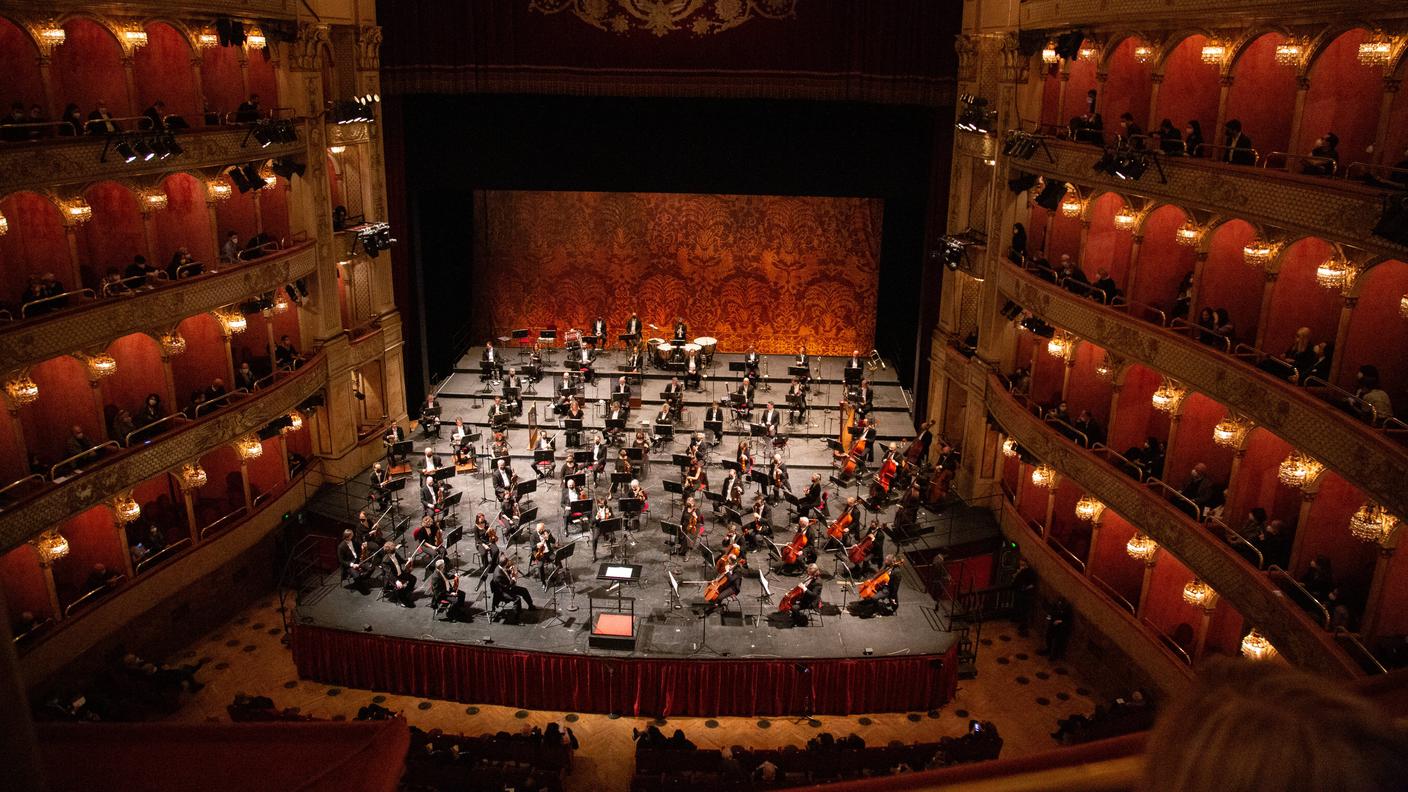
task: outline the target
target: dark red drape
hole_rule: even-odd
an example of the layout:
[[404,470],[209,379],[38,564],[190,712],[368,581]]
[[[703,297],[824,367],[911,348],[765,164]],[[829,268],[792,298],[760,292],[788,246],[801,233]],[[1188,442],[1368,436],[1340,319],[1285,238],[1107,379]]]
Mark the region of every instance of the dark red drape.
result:
[[483,646],[411,640],[300,625],[293,630],[292,649],[300,676],[332,684],[427,697],[550,710],[668,716],[756,716],[800,713],[833,714],[937,709],[951,699],[957,684],[957,665],[953,649],[944,654],[878,658],[713,660],[625,658],[516,651]]

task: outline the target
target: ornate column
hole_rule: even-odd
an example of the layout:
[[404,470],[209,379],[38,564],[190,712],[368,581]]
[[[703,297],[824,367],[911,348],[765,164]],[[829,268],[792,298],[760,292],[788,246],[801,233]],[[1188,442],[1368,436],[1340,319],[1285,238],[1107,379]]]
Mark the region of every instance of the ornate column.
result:
[[1156,121],[1158,109],[1158,104],[1161,91],[1161,86],[1165,76],[1162,70],[1154,73],[1150,75],[1151,83],[1151,90],[1147,118],[1146,116],[1145,131],[1156,128]]
[[1374,143],[1374,154],[1372,158],[1373,163],[1389,164],[1397,161],[1397,153],[1387,151],[1388,137],[1395,99],[1401,86],[1401,80],[1392,76],[1384,78],[1384,89]]
[[1230,95],[1230,90],[1234,82],[1234,76],[1228,73],[1222,73],[1219,79],[1220,90],[1219,94],[1218,107],[1214,129],[1218,131],[1222,129],[1227,120],[1227,111]]
[[[1088,201],[1082,212],[1080,219],[1080,229],[1077,255],[1073,257],[1077,266],[1084,270],[1085,253],[1087,246],[1089,233],[1092,222],[1089,215],[1093,208],[1093,202]],[[1052,262],[1053,267],[1057,266],[1060,262]]]
[[1139,271],[1138,264],[1144,236],[1142,225],[1144,220],[1147,220],[1148,214],[1142,214],[1140,221],[1140,225],[1132,235],[1126,279],[1124,286],[1124,292],[1126,299],[1132,299],[1131,295],[1135,294],[1135,287]]
[[195,504],[198,489],[205,484],[205,473],[200,467],[198,462],[189,463],[187,467],[199,471],[199,478],[192,478],[195,474],[187,476],[184,469],[181,475],[177,476],[179,487],[182,495],[189,534],[193,546],[199,544],[201,540],[201,532],[197,520]]
[[1123,371],[1117,371],[1112,373],[1111,398],[1111,403],[1105,428],[1107,439],[1112,431],[1115,423],[1123,385]]
[[1287,566],[1287,570],[1293,573],[1301,565],[1304,545],[1304,538],[1311,531],[1310,515],[1315,500],[1318,494],[1318,488],[1312,488],[1311,490],[1303,492]]
[[[113,524],[120,550],[120,555],[123,573],[129,582],[135,579],[136,569],[127,541],[126,525],[114,507],[113,512]],[[131,493],[129,492],[117,497],[131,497]]]
[[1343,370],[1344,355],[1340,354],[1346,342],[1353,317],[1354,309],[1357,305],[1358,295],[1345,295],[1342,307],[1336,334],[1334,350],[1331,362],[1331,370],[1328,378],[1332,383],[1338,382]]
[[1195,321],[1203,306],[1200,304],[1201,292],[1200,288],[1202,275],[1205,269],[1209,253],[1205,248],[1200,247],[1195,255],[1192,283],[1192,290],[1187,319],[1191,322]]
[[1293,107],[1290,140],[1286,151],[1297,152],[1302,151],[1301,142],[1301,127],[1307,95],[1310,85],[1310,81],[1307,75],[1301,73],[1297,78],[1297,92]]
[[1378,637],[1378,621],[1384,605],[1384,596],[1388,577],[1392,573],[1397,541],[1400,530],[1395,528],[1384,540],[1384,544],[1380,545],[1360,627],[1360,632],[1366,645],[1371,645]]
[[1149,591],[1151,587],[1152,573],[1157,562],[1158,554],[1157,550],[1143,562],[1144,567],[1139,598],[1136,604],[1136,618],[1142,619],[1145,614]]
[[1195,667],[1202,657],[1205,647],[1207,635],[1209,631],[1211,619],[1215,610],[1217,599],[1216,593],[1209,595],[1200,606],[1196,606],[1200,612],[1200,618],[1195,631],[1195,638],[1193,650],[1189,655]]
[[1264,343],[1266,331],[1271,317],[1271,304],[1274,296],[1275,284],[1279,276],[1279,271],[1266,271],[1264,275],[1263,291],[1255,335],[1252,344],[1260,349]]

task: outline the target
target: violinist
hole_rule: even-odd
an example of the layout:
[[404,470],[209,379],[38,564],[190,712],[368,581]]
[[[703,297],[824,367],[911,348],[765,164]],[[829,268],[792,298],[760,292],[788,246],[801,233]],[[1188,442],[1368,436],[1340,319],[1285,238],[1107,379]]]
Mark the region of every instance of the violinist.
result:
[[703,449],[703,432],[696,432],[691,435],[689,442],[684,453],[692,460],[701,460],[701,452]]
[[473,623],[473,616],[464,611],[465,593],[459,589],[460,577],[458,573],[447,575],[445,571],[446,562],[442,557],[434,561],[430,578],[430,588],[433,604],[446,606],[446,619],[453,622],[464,621]]
[[730,467],[721,484],[719,492],[720,497],[715,508],[716,513],[723,504],[732,504],[734,501],[734,494],[736,490],[741,500],[742,488],[739,473]]
[[507,457],[511,449],[503,431],[495,431],[491,447],[492,456],[496,458]]
[[694,497],[687,497],[684,502],[680,523],[680,528],[682,535],[679,539],[677,550],[682,554],[688,554],[688,541],[694,541],[701,538],[701,519],[698,513]]
[[780,453],[774,453],[768,470],[769,487],[768,485],[770,501],[774,502],[781,497],[782,492],[790,492],[790,483],[788,471]]
[[580,445],[581,426],[585,416],[580,399],[572,399],[565,417],[566,420],[578,422],[574,425],[578,428],[571,428],[571,424],[566,430],[566,446],[574,448]]
[[434,519],[428,516],[422,518],[421,522],[413,531],[412,536],[417,541],[417,545],[411,556],[411,561],[422,563],[426,569],[429,578],[432,560],[442,559],[448,556],[448,549],[445,544],[445,535],[439,523]]
[[501,557],[501,552],[498,545],[482,537],[475,540],[483,570],[481,574],[481,587],[484,578],[492,574],[493,570],[497,567]]
[[[620,473],[624,473],[630,475],[634,475],[634,467],[630,460],[625,448],[619,449],[615,468],[615,472]],[[614,478],[610,487],[609,496],[614,497],[620,485]]]
[[487,415],[488,421],[491,426],[500,427],[507,424],[510,418],[510,412],[508,407],[503,403],[502,396],[496,395],[488,408]]
[[609,543],[615,540],[608,523],[613,517],[607,498],[603,496],[598,499],[596,508],[593,514],[592,523],[592,543],[593,561],[597,560],[599,541],[604,540]]
[[411,562],[401,558],[394,543],[388,541],[382,545],[382,557],[383,585],[388,599],[404,608],[412,608],[415,594],[415,579],[411,569]]
[[763,496],[759,494],[755,496],[751,510],[745,518],[747,522],[744,527],[745,544],[752,548],[758,548],[762,543],[760,537],[768,539],[774,534],[767,506]]
[[643,450],[643,454],[648,456],[653,444],[652,438],[646,433],[644,429],[638,429],[632,445]]
[[483,512],[477,512],[473,526],[473,530],[476,540],[487,541],[493,543],[497,543],[498,537],[497,531],[489,522]]
[[647,493],[640,484],[638,480],[633,479],[630,483],[630,498],[641,501],[641,511],[646,513],[649,509]]
[[539,578],[545,590],[547,590],[549,577],[556,568],[556,561],[555,552],[557,548],[557,541],[545,523],[540,522],[535,526],[536,538],[533,554],[532,565],[537,566]]
[[659,411],[653,420],[655,424],[660,425],[673,424],[673,414],[670,403],[668,399],[662,403]]
[[599,480],[600,473],[604,471],[607,460],[607,445],[604,437],[599,434],[595,434],[591,452],[591,466],[594,486]]
[[501,557],[490,581],[490,588],[493,595],[491,607],[495,607],[504,602],[513,602],[515,613],[520,612],[521,606],[524,602],[529,610],[535,610],[531,596],[526,588],[518,583],[518,574],[511,559],[507,557]]
[[389,463],[393,463],[399,459],[405,459],[405,455],[394,450],[395,445],[405,440],[405,431],[397,424],[393,424],[384,436],[383,439],[384,446]]
[[506,538],[506,544],[511,539],[520,523],[521,507],[510,491],[506,490],[500,501],[500,508],[496,521],[499,527],[495,534],[495,540],[499,533]]
[[745,477],[751,473],[752,467],[751,444],[745,437],[739,441],[736,459],[742,475]]
[[814,563],[810,563],[806,568],[803,579],[785,596],[779,605],[779,612],[789,612],[794,626],[802,627],[809,623],[804,611],[820,609],[823,584],[820,568]]
[[505,493],[511,493],[517,484],[517,477],[508,466],[508,460],[500,458],[495,469],[493,482],[496,495],[500,500],[505,499]]
[[541,432],[534,447],[534,451],[545,451],[550,453],[548,459],[540,462],[535,459],[532,465],[539,479],[551,477],[553,469],[553,461],[552,457],[555,450],[555,437],[546,432]]
[[701,462],[695,457],[690,463],[682,479],[682,490],[686,497],[693,495],[698,490],[707,486],[707,482]]
[[698,356],[697,351],[693,349],[687,349],[686,354],[684,376],[684,385],[698,390],[702,388],[702,371]]
[[750,344],[744,356],[744,360],[747,376],[754,379],[759,378],[759,368],[761,360],[759,355],[754,345]]

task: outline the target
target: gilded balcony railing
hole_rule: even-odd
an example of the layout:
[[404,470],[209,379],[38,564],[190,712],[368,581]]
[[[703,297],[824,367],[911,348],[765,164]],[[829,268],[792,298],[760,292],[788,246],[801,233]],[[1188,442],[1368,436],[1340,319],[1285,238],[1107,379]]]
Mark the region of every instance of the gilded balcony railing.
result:
[[[1066,28],[1078,25],[1097,25],[1123,22],[1142,29],[1163,22],[1185,30],[1190,24],[1212,26],[1223,25],[1241,18],[1285,17],[1286,4],[1277,0],[1245,0],[1233,6],[1219,0],[1180,0],[1176,4],[1165,0],[1123,0],[1117,4],[1105,0],[1021,0],[1019,13],[1020,27],[1025,30]],[[1347,0],[1300,0],[1293,6],[1297,17],[1311,18],[1364,13],[1363,5]]]

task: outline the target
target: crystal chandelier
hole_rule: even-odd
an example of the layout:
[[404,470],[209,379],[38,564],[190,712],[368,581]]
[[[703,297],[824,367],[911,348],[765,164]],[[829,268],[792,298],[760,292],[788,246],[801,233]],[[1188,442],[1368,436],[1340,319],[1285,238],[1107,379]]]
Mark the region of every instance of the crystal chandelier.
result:
[[1408,294],[1404,294],[1400,299],[1399,304],[1399,312],[1401,317],[1408,320]]
[[1270,242],[1260,238],[1256,238],[1243,247],[1244,260],[1246,264],[1258,269],[1266,269],[1272,261],[1276,252],[1276,247]]
[[56,25],[50,25],[40,29],[39,34],[40,39],[46,47],[51,47],[62,45],[66,40],[66,32],[63,28]]
[[219,45],[219,38],[217,34],[206,29],[197,34],[196,41],[199,48],[203,49],[207,49],[215,47]]
[[208,201],[217,202],[226,200],[232,197],[233,193],[233,186],[229,179],[223,176],[220,176],[206,181]]
[[1179,244],[1184,246],[1193,247],[1197,245],[1202,235],[1202,229],[1191,221],[1187,221],[1180,226],[1175,232],[1175,241]]
[[289,422],[288,431],[298,431],[302,429],[304,424],[304,420],[302,414],[296,410],[288,414]]
[[1151,563],[1158,549],[1158,545],[1153,539],[1142,533],[1136,533],[1127,543],[1126,548],[1127,554],[1132,558],[1147,564]]
[[112,356],[106,353],[98,353],[98,354],[86,357],[85,361],[91,376],[95,380],[105,378],[115,373],[117,369],[117,362]]
[[1249,422],[1229,413],[1225,416],[1213,427],[1213,440],[1216,445],[1231,448],[1236,448],[1240,447],[1244,438],[1251,427]]
[[1201,59],[1206,64],[1214,65],[1222,63],[1226,55],[1226,48],[1224,45],[1210,42],[1201,48]]
[[1053,43],[1048,42],[1041,52],[1043,62],[1049,65],[1056,64],[1060,61],[1060,57],[1057,53]]
[[1299,65],[1304,51],[1302,45],[1288,42],[1276,46],[1274,54],[1274,61],[1277,65],[1286,66],[1295,66]]
[[276,290],[273,304],[273,312],[281,314],[286,313],[290,306],[289,300],[283,290]]
[[1102,502],[1091,496],[1087,495],[1081,497],[1077,502],[1075,506],[1075,516],[1082,521],[1091,522],[1098,520],[1101,516],[1106,507]]
[[1078,194],[1074,192],[1068,192],[1063,199],[1060,205],[1060,211],[1063,216],[1069,218],[1077,218],[1080,216],[1083,204]]
[[242,460],[248,461],[260,457],[263,452],[263,445],[260,439],[254,435],[248,435],[236,441],[236,449]]
[[160,187],[154,187],[141,192],[141,202],[142,210],[149,213],[166,209],[168,205],[168,197],[165,191]]
[[130,493],[124,493],[115,497],[111,504],[118,520],[124,524],[133,522],[141,517],[141,507],[132,497]]
[[56,529],[51,529],[42,533],[37,539],[33,540],[33,545],[39,554],[41,562],[45,564],[50,564],[67,556],[71,550],[68,540]]
[[1185,585],[1182,596],[1185,603],[1200,608],[1210,610],[1216,603],[1217,595],[1214,589],[1206,583],[1195,577]]
[[1400,522],[1382,506],[1372,500],[1368,500],[1350,517],[1349,526],[1351,534],[1358,540],[1375,543],[1384,546]]
[[193,490],[204,486],[208,480],[207,473],[198,462],[183,464],[179,475],[180,485],[183,490]]
[[1161,411],[1171,413],[1176,411],[1187,394],[1186,390],[1170,379],[1164,379],[1160,386],[1156,389],[1151,398],[1152,404],[1155,408]]
[[1124,231],[1132,230],[1136,224],[1138,215],[1132,208],[1124,207],[1117,211],[1114,217],[1113,222],[1116,229]]
[[1241,654],[1248,659],[1257,661],[1270,659],[1276,655],[1276,650],[1265,637],[1254,628],[1243,639],[1241,645]]
[[1153,57],[1153,48],[1146,45],[1135,46],[1133,53],[1134,60],[1138,63],[1143,64],[1149,63]]
[[1360,44],[1358,50],[1358,60],[1363,65],[1371,67],[1384,67],[1389,65],[1392,57],[1393,43],[1389,39],[1379,36],[1365,41]]
[[1323,288],[1334,290],[1343,289],[1352,283],[1354,276],[1354,269],[1350,263],[1337,257],[1333,257],[1321,263],[1316,270],[1316,281]]
[[1002,442],[1001,450],[1004,456],[1010,457],[1016,457],[1018,454],[1018,443],[1014,439],[1009,437]]
[[247,318],[240,312],[236,310],[234,311],[216,311],[215,315],[226,335],[238,334],[244,332],[247,327]]
[[132,49],[136,49],[147,45],[149,41],[148,33],[143,28],[131,28],[123,31],[123,39],[128,46]]
[[343,154],[346,149],[346,145],[333,145],[328,147],[329,153],[335,156]]
[[1313,458],[1294,449],[1290,454],[1279,466],[1278,475],[1279,480],[1285,485],[1304,490],[1313,483],[1324,469],[1324,465]]
[[80,197],[76,197],[64,203],[65,215],[70,223],[74,225],[80,225],[85,224],[92,219],[92,208],[84,198]]
[[186,350],[186,341],[177,331],[161,334],[159,341],[163,354],[169,357],[180,355]]
[[256,49],[265,47],[267,44],[267,39],[263,32],[257,28],[253,28],[246,36],[245,43],[246,47]]
[[1034,467],[1031,473],[1031,483],[1035,486],[1043,488],[1052,488],[1055,484],[1056,472],[1054,468],[1049,465],[1043,463]]
[[1052,356],[1064,360],[1069,360],[1074,348],[1074,342],[1070,337],[1061,332],[1056,332],[1048,342],[1046,350]]
[[4,215],[0,212],[0,236],[4,236],[8,231],[8,221]]
[[1113,377],[1119,365],[1119,360],[1106,351],[1100,362],[1095,365],[1095,372],[1098,378],[1104,381],[1110,381]]
[[1079,57],[1088,60],[1093,58],[1098,53],[1096,48],[1089,46],[1082,46],[1079,50]]
[[5,383],[5,391],[11,403],[16,407],[31,404],[37,400],[39,395],[39,389],[36,383],[26,375],[21,374]]

